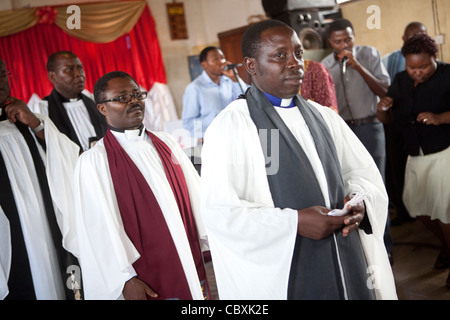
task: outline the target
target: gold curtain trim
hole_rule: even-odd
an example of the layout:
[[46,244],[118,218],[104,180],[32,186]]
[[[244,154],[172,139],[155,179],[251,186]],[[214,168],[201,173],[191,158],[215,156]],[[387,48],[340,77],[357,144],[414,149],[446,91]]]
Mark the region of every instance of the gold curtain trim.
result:
[[[140,17],[146,5],[145,1],[121,1],[117,2],[111,2],[91,4],[83,4],[77,5],[80,9],[80,29],[69,29],[67,25],[68,18],[72,16],[72,12],[67,13],[68,5],[56,7],[58,13],[56,17],[55,24],[62,29],[68,34],[82,40],[99,43],[105,43],[114,41],[119,37],[131,31],[134,26]],[[0,36],[7,36],[27,29],[39,23],[40,17],[36,15],[38,8],[25,8],[0,12]]]
[[32,9],[26,8],[22,9],[3,11],[0,12],[0,37],[6,36],[23,31],[27,29],[32,27],[38,23],[39,18],[36,14],[37,9],[35,8]]
[[118,2],[78,5],[80,9],[80,16],[81,24],[80,29],[69,29],[67,26],[67,20],[73,14],[66,12],[68,6],[58,7],[58,13],[55,24],[70,35],[82,40],[99,43],[105,43],[114,41],[119,37],[131,31],[141,15],[146,5],[145,1],[128,1],[124,2]]

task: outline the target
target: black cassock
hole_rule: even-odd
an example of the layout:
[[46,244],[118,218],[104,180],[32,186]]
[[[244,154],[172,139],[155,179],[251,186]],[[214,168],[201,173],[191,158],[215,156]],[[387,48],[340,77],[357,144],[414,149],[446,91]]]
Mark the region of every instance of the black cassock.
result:
[[[50,95],[43,98],[43,100],[48,100],[48,115],[59,131],[68,137],[80,147],[80,150],[83,150],[82,146],[79,140],[75,130],[63,105],[63,102],[68,102],[68,99],[63,98],[54,88]],[[96,137],[91,137],[89,141],[97,141],[104,136],[107,126],[105,118],[98,110],[95,103],[89,98],[83,94],[80,94],[80,98],[83,102],[89,115],[89,117],[96,133]]]

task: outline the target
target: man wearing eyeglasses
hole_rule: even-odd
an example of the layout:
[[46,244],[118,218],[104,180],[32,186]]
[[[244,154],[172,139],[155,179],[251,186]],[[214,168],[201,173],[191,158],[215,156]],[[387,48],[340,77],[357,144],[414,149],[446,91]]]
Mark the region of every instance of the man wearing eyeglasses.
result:
[[101,77],[94,86],[94,95],[98,110],[105,116],[108,126],[105,136],[92,148],[80,155],[75,172],[75,225],[70,226],[76,233],[86,299],[203,299],[209,296],[201,249],[201,241],[206,238],[203,226],[198,218],[199,206],[199,177],[195,169],[174,138],[167,133],[147,131],[143,124],[145,107],[144,100],[147,95],[130,75],[121,71],[114,71]]
[[106,128],[106,124],[104,119],[98,111],[94,102],[89,97],[82,93],[85,87],[85,74],[83,66],[79,58],[73,53],[69,51],[59,51],[52,54],[47,61],[48,78],[52,83],[54,88],[50,94],[34,105],[29,107],[34,112],[47,114],[52,120],[60,131],[66,135],[79,146],[81,152],[85,151],[89,148],[104,135]]

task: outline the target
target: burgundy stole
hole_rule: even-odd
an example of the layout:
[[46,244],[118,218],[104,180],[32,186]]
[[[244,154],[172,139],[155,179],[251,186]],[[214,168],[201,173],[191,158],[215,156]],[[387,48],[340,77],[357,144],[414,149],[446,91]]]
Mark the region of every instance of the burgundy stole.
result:
[[[141,256],[133,265],[138,277],[156,291],[159,295],[158,299],[175,299],[188,300],[192,299],[188,283],[176,248],[160,207],[150,187],[140,171],[108,128],[104,138],[104,143],[107,154],[111,175],[117,200],[125,231]],[[206,272],[204,266],[195,224],[190,203],[187,186],[180,166],[173,157],[171,151],[164,142],[148,131],[146,131],[150,137],[161,159],[169,182],[180,210],[198,273],[201,282],[206,284]]]

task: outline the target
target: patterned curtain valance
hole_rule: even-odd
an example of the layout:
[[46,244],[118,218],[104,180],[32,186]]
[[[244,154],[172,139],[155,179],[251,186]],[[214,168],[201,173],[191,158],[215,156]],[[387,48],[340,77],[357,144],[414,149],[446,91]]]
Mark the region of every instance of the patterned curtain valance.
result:
[[130,31],[134,26],[140,17],[146,5],[146,1],[125,1],[123,2],[112,2],[89,4],[83,4],[77,5],[80,10],[80,28],[69,29],[67,25],[67,21],[74,13],[71,11],[67,12],[68,5],[55,7],[27,8],[0,12],[0,37],[14,34],[25,30],[39,24],[55,24],[65,32],[72,36],[82,40],[98,43],[106,43],[111,42]]

